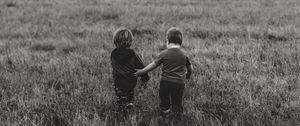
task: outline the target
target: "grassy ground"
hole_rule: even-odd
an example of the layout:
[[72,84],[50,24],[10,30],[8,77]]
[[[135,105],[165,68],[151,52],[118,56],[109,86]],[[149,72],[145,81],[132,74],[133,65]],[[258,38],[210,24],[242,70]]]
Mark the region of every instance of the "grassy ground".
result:
[[300,25],[300,1],[295,0],[150,0],[30,0],[0,0],[0,121],[2,125],[103,125],[115,126],[124,125],[161,125],[161,120],[157,111],[158,104],[159,68],[150,73],[151,77],[148,88],[144,90],[136,89],[135,108],[127,120],[121,122],[117,120],[118,115],[113,112],[116,109],[109,57],[114,47],[112,40],[112,33],[121,26],[130,28],[136,37],[132,48],[141,54],[146,63],[150,63],[163,47],[166,30],[172,26],[176,26],[182,28],[184,32],[184,47],[192,61],[195,71],[191,80],[187,81],[184,99],[184,116],[182,121],[177,122],[173,120],[166,121],[167,125],[208,126],[217,126],[221,125],[236,126],[267,125],[290,126],[300,125],[300,102],[299,75],[300,45],[299,41]]

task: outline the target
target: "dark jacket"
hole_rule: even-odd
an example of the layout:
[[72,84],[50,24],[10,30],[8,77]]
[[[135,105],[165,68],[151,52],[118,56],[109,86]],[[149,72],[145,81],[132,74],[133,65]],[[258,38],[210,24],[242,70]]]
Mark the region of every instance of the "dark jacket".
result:
[[[117,48],[113,50],[111,54],[111,65],[113,69],[113,76],[120,76],[129,80],[132,79],[136,79],[135,75],[133,74],[137,71],[134,69],[141,69],[145,67],[145,66],[139,56],[131,49],[119,48]],[[149,77],[147,73],[146,75],[142,76],[141,79],[143,82],[147,82],[149,79]]]

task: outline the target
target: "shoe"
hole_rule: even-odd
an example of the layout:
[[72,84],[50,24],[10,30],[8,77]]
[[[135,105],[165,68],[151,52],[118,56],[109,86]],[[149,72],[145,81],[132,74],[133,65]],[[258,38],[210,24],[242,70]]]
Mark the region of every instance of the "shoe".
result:
[[134,105],[133,103],[128,103],[126,106],[127,109],[132,109]]
[[164,114],[169,114],[171,111],[171,109],[166,109],[168,110],[161,110],[161,113]]

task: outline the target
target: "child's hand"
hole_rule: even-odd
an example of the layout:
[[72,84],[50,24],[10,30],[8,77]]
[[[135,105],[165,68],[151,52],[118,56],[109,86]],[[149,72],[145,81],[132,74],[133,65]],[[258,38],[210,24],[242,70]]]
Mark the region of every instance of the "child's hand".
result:
[[145,74],[143,70],[141,69],[136,69],[137,72],[134,73],[134,76],[140,76]]

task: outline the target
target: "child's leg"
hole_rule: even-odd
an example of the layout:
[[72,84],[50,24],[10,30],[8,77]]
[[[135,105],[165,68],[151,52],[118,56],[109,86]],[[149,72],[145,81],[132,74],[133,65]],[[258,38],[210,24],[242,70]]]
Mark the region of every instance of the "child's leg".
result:
[[125,102],[126,108],[125,107],[126,111],[130,110],[133,106],[134,94],[134,88],[132,89],[127,91],[126,94],[126,104]]
[[171,97],[172,111],[177,114],[180,115],[183,111],[182,100],[184,88],[184,84],[174,84],[171,86],[174,86],[170,89],[172,89],[171,92]]
[[115,86],[115,91],[117,98],[117,103],[119,107],[119,111],[124,111],[127,100],[126,94],[125,91],[122,90],[122,88],[116,87]]
[[134,94],[133,89],[131,90],[122,90],[121,88],[121,90],[117,88],[115,88],[116,92],[116,94],[118,98],[117,102],[119,107],[119,111],[126,115],[131,108],[133,107],[133,103],[132,103],[134,99]]
[[128,109],[127,111],[128,108],[132,108],[132,104],[130,107],[127,107],[130,102],[131,104],[134,99],[134,88],[137,82],[137,79],[122,75],[123,76],[114,76],[115,86],[116,96],[117,94],[118,99],[117,103],[118,103],[120,111],[123,112],[127,113]]
[[168,86],[169,88],[169,83],[165,81],[161,81],[160,84],[159,94],[160,98],[160,108],[164,114],[165,113],[170,109],[170,92]]

